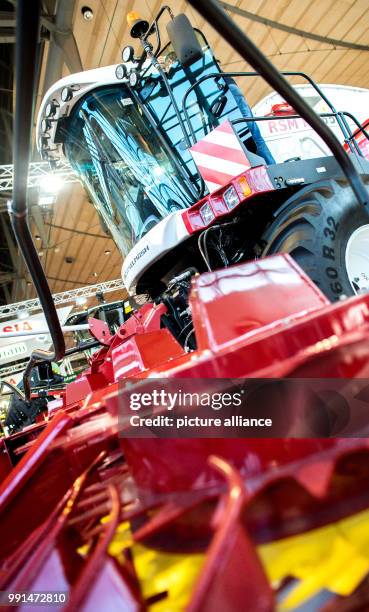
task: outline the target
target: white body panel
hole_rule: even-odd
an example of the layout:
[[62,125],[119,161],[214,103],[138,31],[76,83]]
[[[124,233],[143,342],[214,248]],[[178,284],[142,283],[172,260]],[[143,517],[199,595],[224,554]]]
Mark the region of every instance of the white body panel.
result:
[[123,281],[129,293],[133,295],[135,291],[138,281],[144,272],[154,263],[163,256],[189,237],[189,233],[184,224],[181,211],[175,211],[156,225],[142,238],[137,243],[126,257],[123,263],[122,270],[122,275]]
[[[56,82],[46,93],[41,104],[38,115],[36,125],[37,145],[40,151],[40,139],[42,136],[41,123],[43,118],[45,118],[45,110],[48,103],[55,100],[59,106],[53,119],[57,119],[69,116],[73,108],[80,98],[90,91],[101,86],[127,82],[127,79],[120,80],[116,78],[115,71],[118,65],[116,64],[69,75]],[[57,160],[64,156],[61,145],[55,145],[53,141],[55,136],[56,125],[56,121],[52,121],[52,126],[48,133],[50,137],[50,147],[49,158]],[[73,97],[70,101],[64,102],[61,99],[61,91],[66,87],[70,87],[74,89]],[[148,61],[143,64],[144,68],[148,67],[148,73],[155,70]],[[128,71],[135,65],[131,62],[127,62],[126,65]],[[55,151],[52,150],[56,147]]]
[[[285,119],[283,117],[258,123],[260,131],[273,155],[277,163],[282,162],[289,158],[298,157],[302,159],[307,159],[331,153],[321,139],[303,119]],[[364,122],[369,116],[369,89],[336,85],[320,85],[322,91],[337,111],[348,111],[357,118],[360,123]],[[311,85],[298,85],[294,87],[317,113],[331,112],[328,106]],[[278,104],[284,101],[276,92],[270,94],[252,108],[254,116],[262,116],[271,114],[273,105]],[[342,132],[333,117],[324,118],[341,143],[344,139]],[[351,130],[355,131],[356,127],[354,123],[348,119]]]

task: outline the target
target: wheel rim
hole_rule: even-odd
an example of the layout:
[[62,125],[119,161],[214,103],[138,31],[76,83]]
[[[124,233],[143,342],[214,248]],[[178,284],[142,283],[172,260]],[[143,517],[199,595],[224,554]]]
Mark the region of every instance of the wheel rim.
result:
[[347,244],[345,260],[347,273],[353,289],[356,293],[359,291],[369,291],[369,225],[367,224],[356,229],[351,236]]

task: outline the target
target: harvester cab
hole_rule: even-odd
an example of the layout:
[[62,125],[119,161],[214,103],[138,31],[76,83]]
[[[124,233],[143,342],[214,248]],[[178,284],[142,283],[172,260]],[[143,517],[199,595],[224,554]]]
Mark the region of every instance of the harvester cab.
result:
[[[247,89],[248,79],[259,75],[255,72],[223,72],[202,32],[193,29],[185,14],[174,16],[168,7],[164,7],[151,25],[133,12],[128,15],[132,38],[140,40],[141,52],[137,55],[131,45],[123,48],[121,64],[88,71],[63,78],[50,89],[41,106],[38,121],[38,141],[42,156],[55,166],[63,156],[67,159],[79,177],[104,223],[109,229],[123,256],[123,280],[130,293],[157,299],[180,277],[182,284],[194,271],[203,272],[278,252],[289,252],[331,301],[367,288],[369,284],[369,262],[365,255],[369,238],[368,216],[364,206],[359,206],[336,156],[323,155],[313,159],[289,159],[276,164],[260,133],[258,122],[278,120],[280,116],[255,118],[240,88]],[[342,140],[358,173],[366,177],[369,173],[369,165],[351,131],[358,128],[355,118],[335,109],[318,85],[304,73],[287,72],[287,76],[296,76],[310,84],[331,110],[323,115],[342,130]],[[168,41],[162,43],[165,18]],[[289,105],[290,116],[296,117],[298,112]]]

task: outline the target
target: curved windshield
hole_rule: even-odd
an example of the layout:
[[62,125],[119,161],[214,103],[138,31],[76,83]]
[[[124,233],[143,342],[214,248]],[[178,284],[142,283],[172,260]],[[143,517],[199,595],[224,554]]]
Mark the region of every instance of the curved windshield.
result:
[[112,234],[123,255],[127,254],[138,240],[144,236],[150,229],[170,213],[189,206],[196,200],[185,187],[182,173],[166,152],[163,142],[131,97],[127,89],[120,84],[95,90],[82,99],[73,111],[67,130],[65,141],[65,151],[69,161],[81,179],[100,215]]

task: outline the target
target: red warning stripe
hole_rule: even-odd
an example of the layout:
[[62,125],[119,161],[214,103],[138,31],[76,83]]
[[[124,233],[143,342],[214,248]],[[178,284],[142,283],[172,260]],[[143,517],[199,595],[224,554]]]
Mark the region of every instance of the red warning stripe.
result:
[[232,125],[228,119],[214,129],[219,132],[220,131],[234,134],[235,133],[233,128]]
[[209,181],[216,184],[220,187],[224,185],[234,178],[234,175],[223,173],[219,171],[210,168],[206,168],[198,165],[198,169],[205,181]]
[[239,149],[235,149],[211,142],[204,140],[200,140],[192,149],[192,150],[218,158],[224,159],[224,160],[238,163],[245,164],[245,155],[243,151]]
[[227,183],[235,176],[237,176],[243,171],[251,167],[247,156],[240,143],[231,123],[227,120],[189,148],[200,173],[211,192]]

